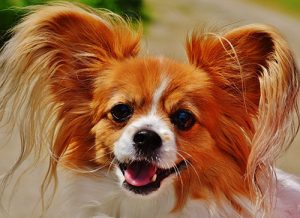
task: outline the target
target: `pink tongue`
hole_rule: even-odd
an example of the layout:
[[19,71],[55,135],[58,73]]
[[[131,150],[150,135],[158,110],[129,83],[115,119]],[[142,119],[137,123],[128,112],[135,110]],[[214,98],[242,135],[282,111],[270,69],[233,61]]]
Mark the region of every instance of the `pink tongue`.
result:
[[128,183],[134,186],[142,186],[146,185],[150,183],[152,178],[155,174],[157,170],[156,166],[154,166],[154,165],[141,162],[135,162],[131,164],[130,164],[125,171],[124,176],[125,174],[125,179],[127,182]]

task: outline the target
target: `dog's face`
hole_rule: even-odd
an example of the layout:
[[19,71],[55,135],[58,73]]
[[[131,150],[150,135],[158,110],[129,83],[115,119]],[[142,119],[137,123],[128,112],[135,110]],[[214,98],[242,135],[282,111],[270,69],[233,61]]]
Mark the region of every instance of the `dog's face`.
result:
[[175,174],[179,174],[187,168],[189,160],[194,162],[194,158],[212,149],[214,142],[208,130],[209,126],[208,120],[214,116],[213,98],[211,92],[211,83],[207,73],[187,64],[180,64],[166,59],[134,58],[115,64],[104,72],[100,78],[96,81],[93,101],[95,125],[92,130],[95,135],[95,162],[100,164],[113,162],[117,169],[120,182],[124,188],[137,194],[146,195],[158,190],[163,180]]

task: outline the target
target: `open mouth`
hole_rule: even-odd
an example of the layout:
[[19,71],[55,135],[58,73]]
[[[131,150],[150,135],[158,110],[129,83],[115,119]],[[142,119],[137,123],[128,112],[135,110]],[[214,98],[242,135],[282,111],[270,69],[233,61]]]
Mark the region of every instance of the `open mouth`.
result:
[[187,163],[184,159],[176,165],[168,169],[163,169],[159,168],[154,164],[147,161],[134,161],[129,164],[119,163],[120,170],[121,170],[124,176],[125,180],[123,183],[123,187],[130,191],[134,192],[135,194],[146,195],[152,192],[157,190],[160,186],[162,181],[166,178],[173,174],[178,173],[187,167]]

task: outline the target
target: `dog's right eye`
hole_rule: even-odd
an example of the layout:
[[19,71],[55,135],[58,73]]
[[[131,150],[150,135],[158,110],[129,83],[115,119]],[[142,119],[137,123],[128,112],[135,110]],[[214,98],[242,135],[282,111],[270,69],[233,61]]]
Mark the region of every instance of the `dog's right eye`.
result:
[[129,120],[133,113],[133,109],[130,105],[121,103],[116,105],[111,109],[111,113],[113,118],[116,122],[123,122]]

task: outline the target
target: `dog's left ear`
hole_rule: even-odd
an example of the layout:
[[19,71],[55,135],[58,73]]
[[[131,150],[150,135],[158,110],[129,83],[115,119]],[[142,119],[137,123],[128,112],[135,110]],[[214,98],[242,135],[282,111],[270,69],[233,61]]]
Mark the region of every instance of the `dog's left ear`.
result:
[[[299,77],[293,56],[286,42],[277,31],[271,27],[262,25],[248,25],[220,35],[209,33],[204,34],[195,32],[187,41],[187,52],[190,63],[205,71],[210,75],[213,85],[212,89],[221,111],[220,123],[223,133],[230,142],[223,149],[235,157],[239,158],[243,157],[247,165],[247,173],[253,179],[260,169],[270,169],[278,155],[290,145],[298,130],[299,122],[296,115],[298,111],[297,102],[299,87]],[[246,135],[247,141],[248,146],[243,145],[242,135]],[[245,147],[251,146],[250,155]]]
[[[285,42],[282,39],[274,30],[269,27],[258,25],[250,25],[244,27],[238,28],[224,34],[219,35],[212,33],[202,33],[194,32],[192,36],[188,39],[187,46],[187,52],[189,61],[193,64],[209,73],[214,83],[223,90],[232,95],[239,98],[243,104],[251,114],[256,114],[260,99],[260,89],[259,78],[262,78],[265,71],[270,72],[270,68],[279,67],[285,68],[275,74],[286,74],[291,75],[290,72],[294,70],[294,62]],[[274,78],[280,75],[268,75]]]

